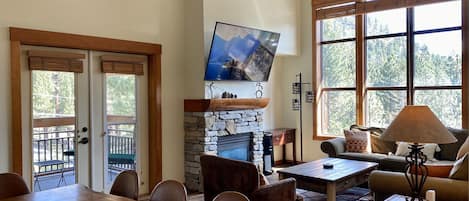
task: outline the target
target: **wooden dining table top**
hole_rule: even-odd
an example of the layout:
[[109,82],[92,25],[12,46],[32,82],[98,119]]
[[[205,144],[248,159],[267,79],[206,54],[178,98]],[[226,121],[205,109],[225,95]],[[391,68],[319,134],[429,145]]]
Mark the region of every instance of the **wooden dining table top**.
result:
[[1,199],[0,201],[134,201],[128,198],[107,194],[100,192],[96,192],[89,188],[85,186],[77,184],[62,187],[38,192],[34,192],[20,196],[12,197],[5,199]]

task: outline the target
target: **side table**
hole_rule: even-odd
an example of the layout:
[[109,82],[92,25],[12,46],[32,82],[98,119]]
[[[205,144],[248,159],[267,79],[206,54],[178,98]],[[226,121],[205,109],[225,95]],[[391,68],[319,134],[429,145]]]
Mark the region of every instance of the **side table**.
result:
[[276,128],[278,129],[274,129],[267,131],[272,133],[272,137],[273,145],[276,146],[282,146],[283,151],[282,156],[282,163],[285,164],[286,162],[286,144],[291,143],[292,143],[293,148],[292,146],[293,165],[297,163],[296,156],[296,137],[295,139],[296,133],[296,129],[294,128]]

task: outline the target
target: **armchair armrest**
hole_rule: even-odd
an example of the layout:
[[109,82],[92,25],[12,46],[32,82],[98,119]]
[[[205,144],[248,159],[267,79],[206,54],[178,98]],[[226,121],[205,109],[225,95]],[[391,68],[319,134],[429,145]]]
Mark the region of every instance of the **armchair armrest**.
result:
[[337,157],[338,154],[345,152],[345,139],[343,138],[337,137],[339,138],[336,138],[324,141],[321,144],[321,150],[325,153],[329,155],[329,157]]
[[287,178],[275,183],[263,186],[259,188],[255,191],[252,193],[252,197],[251,200],[256,201],[268,200],[269,201],[295,201],[296,199],[296,180],[292,178]]
[[[369,178],[369,186],[371,191],[375,193],[375,200],[378,201],[383,200],[387,197],[393,194],[411,195],[409,185],[405,177],[404,173],[397,172],[379,171],[373,171]],[[423,195],[427,190],[436,190],[436,200],[455,201],[468,200],[468,181],[449,179],[450,178],[427,177],[424,187],[422,191]]]

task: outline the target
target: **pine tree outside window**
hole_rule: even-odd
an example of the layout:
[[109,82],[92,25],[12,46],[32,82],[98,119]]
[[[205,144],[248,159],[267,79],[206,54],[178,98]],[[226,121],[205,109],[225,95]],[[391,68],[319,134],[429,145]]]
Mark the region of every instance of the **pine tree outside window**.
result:
[[[316,37],[318,60],[315,70],[318,86],[318,100],[315,107],[314,137],[318,139],[326,137],[335,137],[343,135],[343,129],[348,129],[350,125],[355,124],[378,127],[387,127],[394,118],[405,105],[428,105],[446,126],[457,128],[463,127],[462,85],[463,81],[462,70],[462,9],[461,0],[405,8],[401,8],[350,16],[319,20],[316,27],[319,29]],[[446,13],[443,17],[434,13]]]

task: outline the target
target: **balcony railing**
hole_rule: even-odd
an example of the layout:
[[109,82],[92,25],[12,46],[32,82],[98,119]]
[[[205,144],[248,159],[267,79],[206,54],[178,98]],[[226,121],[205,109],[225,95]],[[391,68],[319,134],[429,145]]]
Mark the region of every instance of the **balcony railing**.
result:
[[59,160],[64,162],[64,164],[59,164],[51,165],[40,167],[35,167],[34,171],[36,175],[41,174],[46,174],[48,173],[62,171],[62,169],[67,170],[72,170],[74,167],[74,151],[75,146],[74,139],[74,131],[66,130],[64,131],[40,132],[33,133],[33,161],[36,165],[40,162]]
[[[34,170],[35,176],[39,176],[57,173],[64,171],[74,171],[75,151],[75,133],[73,126],[69,126],[66,130],[63,126],[59,129],[64,129],[63,131],[49,131],[48,128],[35,128],[34,130],[32,146],[33,150],[33,161],[35,165]],[[121,128],[122,125],[135,128],[135,123],[126,123],[121,123],[123,124],[114,123],[108,127],[108,168],[110,169],[119,171],[125,169],[135,169],[135,157],[136,149],[133,129],[129,131]],[[49,161],[61,161],[59,162],[48,166]],[[41,166],[36,164],[47,164]],[[53,129],[57,129],[60,127],[56,127]]]

